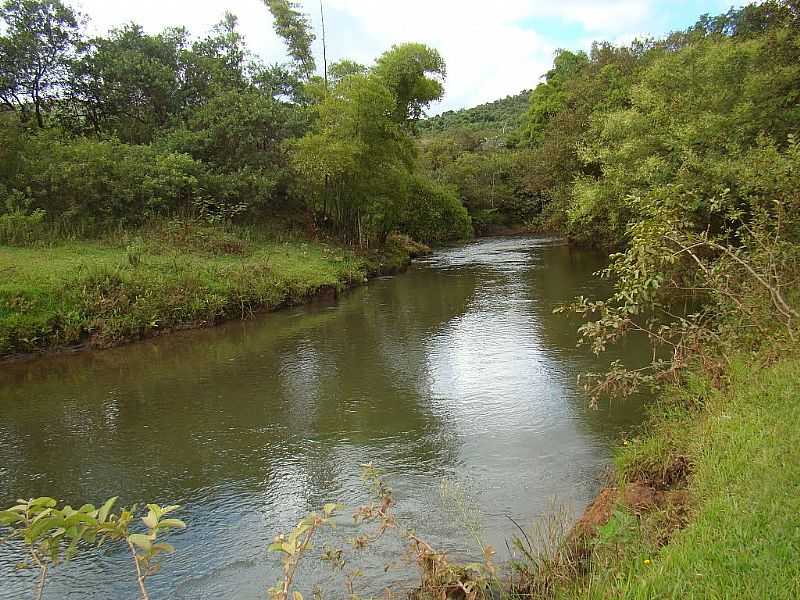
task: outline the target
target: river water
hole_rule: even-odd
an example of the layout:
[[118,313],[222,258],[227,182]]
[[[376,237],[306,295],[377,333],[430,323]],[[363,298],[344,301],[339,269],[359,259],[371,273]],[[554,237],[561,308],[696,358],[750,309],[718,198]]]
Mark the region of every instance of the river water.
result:
[[[287,531],[305,513],[333,500],[355,507],[366,499],[358,465],[371,461],[383,471],[396,496],[398,519],[434,546],[468,559],[479,552],[469,529],[479,522],[481,539],[507,556],[505,541],[517,531],[511,519],[527,526],[558,504],[579,512],[596,492],[613,444],[642,419],[641,401],[614,402],[592,410],[576,381],[577,375],[620,357],[634,364],[647,354],[642,344],[630,343],[601,360],[576,347],[576,320],[552,314],[553,307],[580,294],[590,296],[607,291],[607,285],[591,275],[604,265],[604,255],[571,249],[553,238],[489,238],[437,252],[400,276],[377,279],[329,304],[314,304],[208,330],[185,332],[106,351],[54,356],[26,362],[0,364],[0,504],[47,494],[77,504],[119,495],[122,502],[178,503],[188,528],[171,538],[178,550],[148,582],[152,599],[257,599],[279,578],[279,564],[264,549],[278,532]],[[132,567],[125,553],[111,547],[54,569],[45,599],[136,599]],[[411,570],[398,557],[399,543],[389,537],[354,560],[368,575],[358,584],[365,596],[393,582],[410,585]],[[15,546],[0,544],[0,600],[30,597],[35,573],[15,571]],[[312,558],[299,573],[299,587],[309,597],[311,588],[338,589],[330,569]],[[327,543],[356,534],[348,518]]]

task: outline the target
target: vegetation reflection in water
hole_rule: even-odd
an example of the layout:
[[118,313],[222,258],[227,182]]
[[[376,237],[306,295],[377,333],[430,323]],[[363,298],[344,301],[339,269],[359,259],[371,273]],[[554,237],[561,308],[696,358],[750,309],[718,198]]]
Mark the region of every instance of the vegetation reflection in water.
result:
[[[486,539],[498,549],[515,530],[508,516],[525,523],[550,508],[553,498],[578,508],[590,498],[614,437],[641,419],[636,401],[590,410],[575,381],[578,373],[598,367],[598,359],[575,347],[576,322],[551,313],[554,306],[577,295],[603,292],[592,274],[605,263],[603,256],[539,238],[495,238],[441,251],[402,276],[378,280],[330,305],[320,304],[204,331],[188,332],[113,350],[4,365],[0,378],[0,402],[5,416],[0,424],[0,501],[49,493],[72,502],[120,495],[123,503],[151,500],[180,504],[189,528],[173,537],[178,552],[164,561],[172,577],[154,577],[149,584],[157,596],[176,598],[256,598],[277,579],[280,566],[265,553],[267,542],[309,510],[333,500],[356,506],[363,498],[358,465],[371,461],[383,468],[396,493],[399,517],[441,548],[458,555],[474,547],[440,492],[443,483],[454,482],[479,509]],[[47,585],[49,598],[91,598],[131,589],[125,581],[109,582],[100,570],[118,563],[120,573],[127,573],[126,556],[112,552],[98,564],[80,559],[68,565]],[[1,599],[11,599],[30,588],[30,574],[14,573],[10,549],[0,547]],[[397,548],[381,547],[362,557],[374,588],[398,577],[382,570]],[[308,585],[324,584],[327,573],[309,562],[299,577]],[[633,341],[619,351],[633,361],[644,352]]]

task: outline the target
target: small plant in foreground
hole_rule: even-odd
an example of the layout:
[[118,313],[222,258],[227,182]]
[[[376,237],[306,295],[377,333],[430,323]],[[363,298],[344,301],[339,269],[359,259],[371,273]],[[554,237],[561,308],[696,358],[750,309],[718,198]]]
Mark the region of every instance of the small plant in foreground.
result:
[[91,504],[85,504],[77,510],[68,505],[58,508],[58,500],[48,497],[26,500],[18,500],[16,505],[0,512],[0,527],[12,530],[6,538],[20,541],[27,558],[19,563],[19,568],[38,568],[39,576],[34,595],[35,600],[42,599],[49,572],[55,566],[74,557],[82,549],[101,545],[106,542],[126,542],[133,558],[141,600],[150,600],[145,585],[146,578],[159,570],[159,564],[155,559],[161,554],[174,552],[174,547],[158,539],[170,530],[186,528],[183,521],[163,516],[178,509],[178,506],[161,507],[155,504],[147,504],[147,514],[140,519],[146,528],[146,533],[131,532],[131,527],[135,519],[136,505],[130,509],[123,508],[116,514],[111,512],[117,498],[111,498],[98,508]]
[[[278,584],[268,590],[269,597],[273,600],[288,600],[296,571],[303,557],[311,548],[311,541],[321,528],[327,525],[335,528],[335,523],[331,520],[338,506],[332,503],[323,507],[322,515],[312,513],[301,519],[293,530],[287,535],[281,534],[276,537],[272,544],[268,547],[268,551],[282,553],[283,571],[283,578]],[[293,591],[291,597],[295,600],[303,600],[302,594],[298,591]]]
[[[348,600],[356,600],[361,597],[355,592],[355,582],[364,575],[358,568],[348,569],[353,553],[369,549],[388,532],[393,531],[407,547],[410,560],[417,566],[420,576],[419,586],[408,594],[410,598],[423,599],[460,598],[467,600],[485,600],[493,597],[494,590],[501,589],[496,567],[493,563],[494,551],[490,546],[483,547],[483,561],[461,565],[449,562],[446,554],[437,550],[411,530],[400,526],[392,510],[395,503],[391,489],[387,486],[380,473],[372,464],[362,465],[362,477],[371,491],[372,499],[368,504],[360,506],[353,514],[355,524],[369,529],[347,540],[349,548],[326,546],[320,559],[329,564],[335,572],[342,574]],[[298,567],[302,559],[310,553],[312,540],[325,526],[334,527],[333,516],[339,505],[326,504],[322,514],[312,513],[300,521],[293,531],[276,537],[268,550],[281,553],[283,576],[276,586],[268,590],[271,600],[303,600],[302,594],[292,588]],[[391,597],[391,590],[386,589],[386,597]]]

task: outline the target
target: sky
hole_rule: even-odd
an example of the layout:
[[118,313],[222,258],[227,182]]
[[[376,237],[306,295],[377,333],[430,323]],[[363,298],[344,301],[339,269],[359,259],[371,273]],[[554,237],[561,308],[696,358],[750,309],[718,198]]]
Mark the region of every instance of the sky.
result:
[[[692,25],[702,13],[717,14],[743,2],[733,0],[323,0],[329,63],[346,57],[368,65],[393,44],[413,41],[427,44],[439,50],[447,64],[446,96],[431,108],[430,114],[472,106],[534,87],[550,67],[556,48],[588,49],[594,39],[626,44],[637,37],[656,36]],[[126,22],[135,21],[152,33],[169,26],[181,25],[197,36],[203,35],[229,10],[239,17],[241,30],[253,52],[269,63],[286,61],[286,54],[280,39],[273,33],[271,17],[262,0],[66,0],[90,18],[90,30],[98,34]],[[310,15],[318,37],[315,47],[321,64],[319,0],[302,0],[303,9]]]

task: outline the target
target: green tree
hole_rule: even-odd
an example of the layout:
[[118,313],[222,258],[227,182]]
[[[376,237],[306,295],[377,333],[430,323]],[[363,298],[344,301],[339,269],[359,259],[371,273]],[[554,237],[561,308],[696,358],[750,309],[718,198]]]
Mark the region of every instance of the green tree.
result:
[[348,59],[343,59],[330,65],[328,72],[329,79],[334,83],[339,81],[349,75],[365,74],[368,70],[366,66]]
[[253,68],[243,36],[238,30],[238,18],[230,12],[226,12],[223,19],[213,27],[211,33],[204,38],[193,43],[190,50],[182,52],[184,97],[188,108],[202,104],[219,92],[230,90],[241,90],[249,87],[249,71]]
[[0,9],[0,18],[5,24],[5,31],[0,37],[0,101],[9,109],[19,111],[25,120],[32,110],[39,128],[44,127],[44,112],[59,95],[61,89],[68,84],[69,64],[80,42],[78,15],[58,0],[6,0]]
[[285,41],[289,54],[295,62],[298,71],[304,75],[307,80],[311,79],[314,73],[316,65],[312,50],[312,45],[315,39],[308,16],[300,11],[298,3],[291,0],[263,0],[272,15],[274,20],[273,25],[275,32]]
[[144,32],[140,25],[129,24],[111,32],[109,37],[94,38],[85,56],[74,66],[74,100],[79,109],[78,125],[84,121],[96,133],[117,135],[121,140],[130,143],[149,143],[158,131],[171,124],[182,111],[187,99],[182,79],[184,68],[184,54],[188,48],[187,32],[181,28],[168,29],[159,34],[151,35]]
[[316,129],[294,144],[293,164],[316,209],[332,222],[339,235],[350,241],[365,246],[372,237],[385,237],[390,228],[393,215],[392,203],[405,194],[413,149],[402,128],[390,117],[396,102],[392,92],[381,79],[372,74],[349,75],[337,83],[317,107],[319,119]]
[[444,92],[443,81],[446,75],[445,61],[437,51],[423,44],[415,43],[395,45],[378,59],[373,70],[374,74],[383,80],[394,96],[395,104],[392,113],[396,122],[413,129],[415,124],[423,115],[425,110],[434,101],[441,99]]
[[554,61],[554,67],[545,75],[545,81],[537,86],[530,95],[527,122],[522,136],[532,145],[541,142],[544,136],[544,129],[551,118],[565,107],[567,99],[567,92],[565,88],[566,81],[575,76],[589,63],[588,56],[582,52],[574,53],[567,50],[559,50]]

